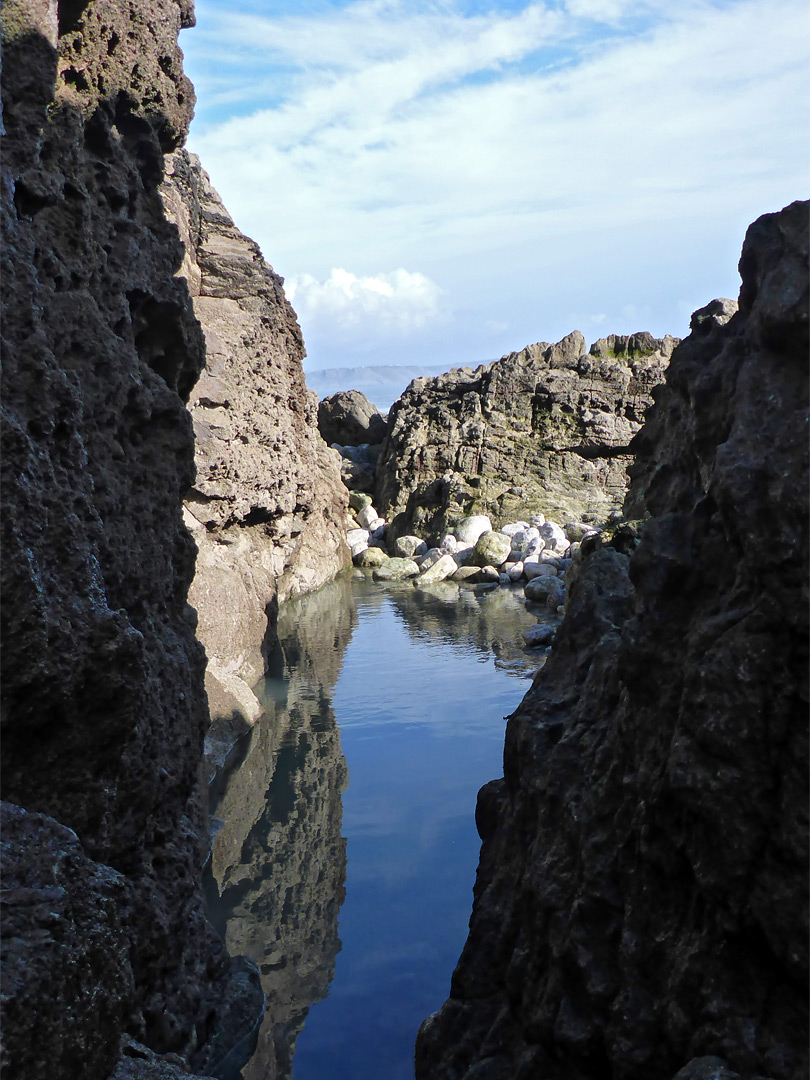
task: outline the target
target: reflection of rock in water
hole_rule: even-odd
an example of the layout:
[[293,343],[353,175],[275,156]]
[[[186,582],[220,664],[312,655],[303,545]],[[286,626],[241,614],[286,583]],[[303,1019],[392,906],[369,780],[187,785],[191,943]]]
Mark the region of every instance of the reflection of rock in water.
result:
[[418,589],[411,586],[387,590],[388,594],[412,637],[418,640],[437,640],[450,649],[468,653],[472,643],[484,657],[493,656],[496,666],[522,674],[531,674],[538,665],[538,652],[526,649],[522,634],[539,620],[556,625],[561,618],[533,604],[527,605],[520,590],[499,587],[483,591],[460,587],[451,582],[443,582],[425,589]]
[[344,895],[346,853],[341,831],[342,815],[341,793],[346,783],[346,768],[330,698],[356,619],[349,579],[342,579],[282,607],[279,619],[279,646],[263,696],[268,717],[255,728],[245,760],[231,778],[214,814],[224,822],[213,843],[211,892],[213,915],[225,937],[230,953],[248,955],[259,967],[267,1003],[256,1052],[242,1073],[246,1080],[284,1080],[289,1077],[295,1041],[311,1004],[326,995],[340,944],[337,933],[338,914]]

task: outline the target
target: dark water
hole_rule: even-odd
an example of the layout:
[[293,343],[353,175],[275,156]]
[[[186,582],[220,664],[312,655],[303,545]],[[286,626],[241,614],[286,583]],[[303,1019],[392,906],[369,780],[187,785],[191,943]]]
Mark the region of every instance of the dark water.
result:
[[424,593],[410,586],[384,587],[363,578],[345,578],[282,609],[277,655],[263,694],[271,717],[257,726],[244,762],[232,778],[216,814],[224,823],[214,842],[213,875],[220,895],[217,912],[231,952],[247,954],[259,965],[268,1005],[255,1056],[242,1072],[247,1080],[403,1080],[412,1077],[413,1044],[420,1022],[446,999],[453,970],[466,937],[479,844],[474,824],[475,796],[480,785],[501,774],[505,716],[517,706],[539,661],[523,648],[522,631],[537,620],[518,592],[502,589],[479,594],[447,585]]

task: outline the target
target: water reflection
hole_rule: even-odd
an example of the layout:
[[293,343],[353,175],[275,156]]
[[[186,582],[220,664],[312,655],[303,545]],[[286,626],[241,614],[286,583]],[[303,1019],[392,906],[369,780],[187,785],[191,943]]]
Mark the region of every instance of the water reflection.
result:
[[[478,592],[444,583],[425,590],[344,577],[307,597],[285,604],[279,617],[279,642],[262,694],[268,718],[255,729],[245,755],[214,812],[223,823],[213,843],[211,908],[232,954],[247,954],[260,968],[267,1004],[255,1055],[243,1070],[244,1080],[290,1080],[296,1042],[311,1006],[325,997],[337,965],[338,974],[327,998],[314,1010],[298,1046],[295,1080],[398,1080],[412,1075],[412,1047],[419,1021],[442,1002],[466,932],[478,847],[473,818],[477,788],[500,773],[504,715],[516,706],[526,686],[518,682],[536,671],[538,657],[524,649],[521,633],[538,618],[516,589]],[[346,846],[349,842],[349,894],[345,907]],[[353,782],[343,799],[348,777],[344,748]]]
[[342,811],[341,795],[348,779],[330,696],[357,618],[350,580],[343,578],[317,594],[289,602],[281,611],[278,630],[279,642],[261,695],[267,716],[254,730],[243,762],[230,778],[213,815],[223,822],[213,841],[209,890],[211,914],[233,955],[248,955],[259,967],[267,1007],[255,1054],[242,1073],[246,1080],[289,1080],[295,1043],[311,1004],[326,995],[339,948],[338,915],[344,896],[346,845],[341,835]]

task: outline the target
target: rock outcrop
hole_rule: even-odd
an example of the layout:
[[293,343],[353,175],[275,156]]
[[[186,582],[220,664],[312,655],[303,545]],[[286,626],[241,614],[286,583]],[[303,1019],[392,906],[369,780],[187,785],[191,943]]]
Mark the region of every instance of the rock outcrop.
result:
[[475,370],[461,368],[438,377],[415,379],[389,413],[389,434],[383,446],[374,501],[397,535],[415,533],[435,540],[466,515],[487,514],[497,526],[539,510],[555,520],[603,520],[622,505],[627,490],[630,440],[640,430],[653,388],[661,383],[676,340],[670,337],[659,340],[646,333],[600,339],[589,350],[582,335],[576,331],[555,345],[539,343]]
[[378,444],[382,442],[387,432],[386,419],[362,392],[355,390],[337,392],[322,399],[318,407],[318,425],[320,433],[325,442],[330,445],[336,442],[342,445]]
[[476,816],[483,842],[468,942],[453,977],[450,999],[422,1028],[416,1049],[419,1079],[653,1080],[752,1077],[797,1080],[807,1075],[808,541],[808,204],[796,203],[751,225],[742,251],[739,312],[717,302],[695,316],[692,334],[677,348],[643,433],[634,444],[650,519],[631,558],[607,547],[585,559],[545,669],[507,725],[503,778],[482,788]]
[[[9,1080],[81,1075],[89,1080],[179,1076],[198,1066],[215,1072],[261,1011],[262,991],[253,965],[231,959],[204,916],[199,879],[208,844],[206,797],[199,776],[208,717],[204,680],[205,656],[187,598],[193,578],[202,638],[207,641],[234,713],[256,707],[243,680],[259,674],[267,605],[318,583],[346,562],[337,461],[316,435],[315,399],[303,386],[300,333],[276,277],[223,211],[202,172],[176,157],[174,201],[189,249],[185,249],[160,197],[165,163],[184,140],[194,98],[177,45],[178,29],[194,22],[190,0],[106,4],[98,0],[7,0],[3,7],[2,621],[3,958],[3,1075]],[[182,499],[188,494],[202,573],[195,574],[195,544],[183,520]],[[199,445],[196,480],[194,428],[186,404],[191,394]],[[223,601],[225,618],[213,619],[213,605]],[[206,351],[212,363],[200,382]]]
[[206,682],[213,725],[209,745],[255,719],[261,710],[251,688],[263,674],[265,657],[273,639],[273,618],[279,602],[318,587],[350,563],[344,536],[348,502],[340,477],[339,455],[325,446],[317,431],[317,399],[306,387],[302,364],[304,350],[300,327],[283,291],[283,281],[264,260],[257,245],[237,229],[196,157],[181,149],[169,159],[163,193],[169,217],[177,223],[187,251],[180,274],[185,278],[205,337],[206,366],[189,395],[196,442],[196,479],[185,499],[185,518],[199,549],[189,600],[199,613],[198,635],[208,654]]

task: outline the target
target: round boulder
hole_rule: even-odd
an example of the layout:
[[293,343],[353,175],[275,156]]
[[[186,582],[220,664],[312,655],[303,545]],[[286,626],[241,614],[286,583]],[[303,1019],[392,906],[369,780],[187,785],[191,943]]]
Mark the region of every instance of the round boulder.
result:
[[402,580],[413,577],[419,574],[419,567],[413,560],[405,558],[390,558],[373,571],[373,579],[380,581],[391,581]]
[[482,567],[489,566],[499,567],[509,559],[512,546],[510,537],[500,532],[490,531],[482,534],[476,542],[474,551],[473,562]]
[[485,515],[475,515],[463,519],[454,531],[460,547],[475,545],[481,535],[492,530],[492,524],[490,518]]
[[387,432],[387,423],[385,418],[362,392],[355,390],[335,392],[321,400],[318,407],[318,427],[323,439],[330,445],[336,442],[345,446],[357,446],[364,443],[374,445],[382,442]]

